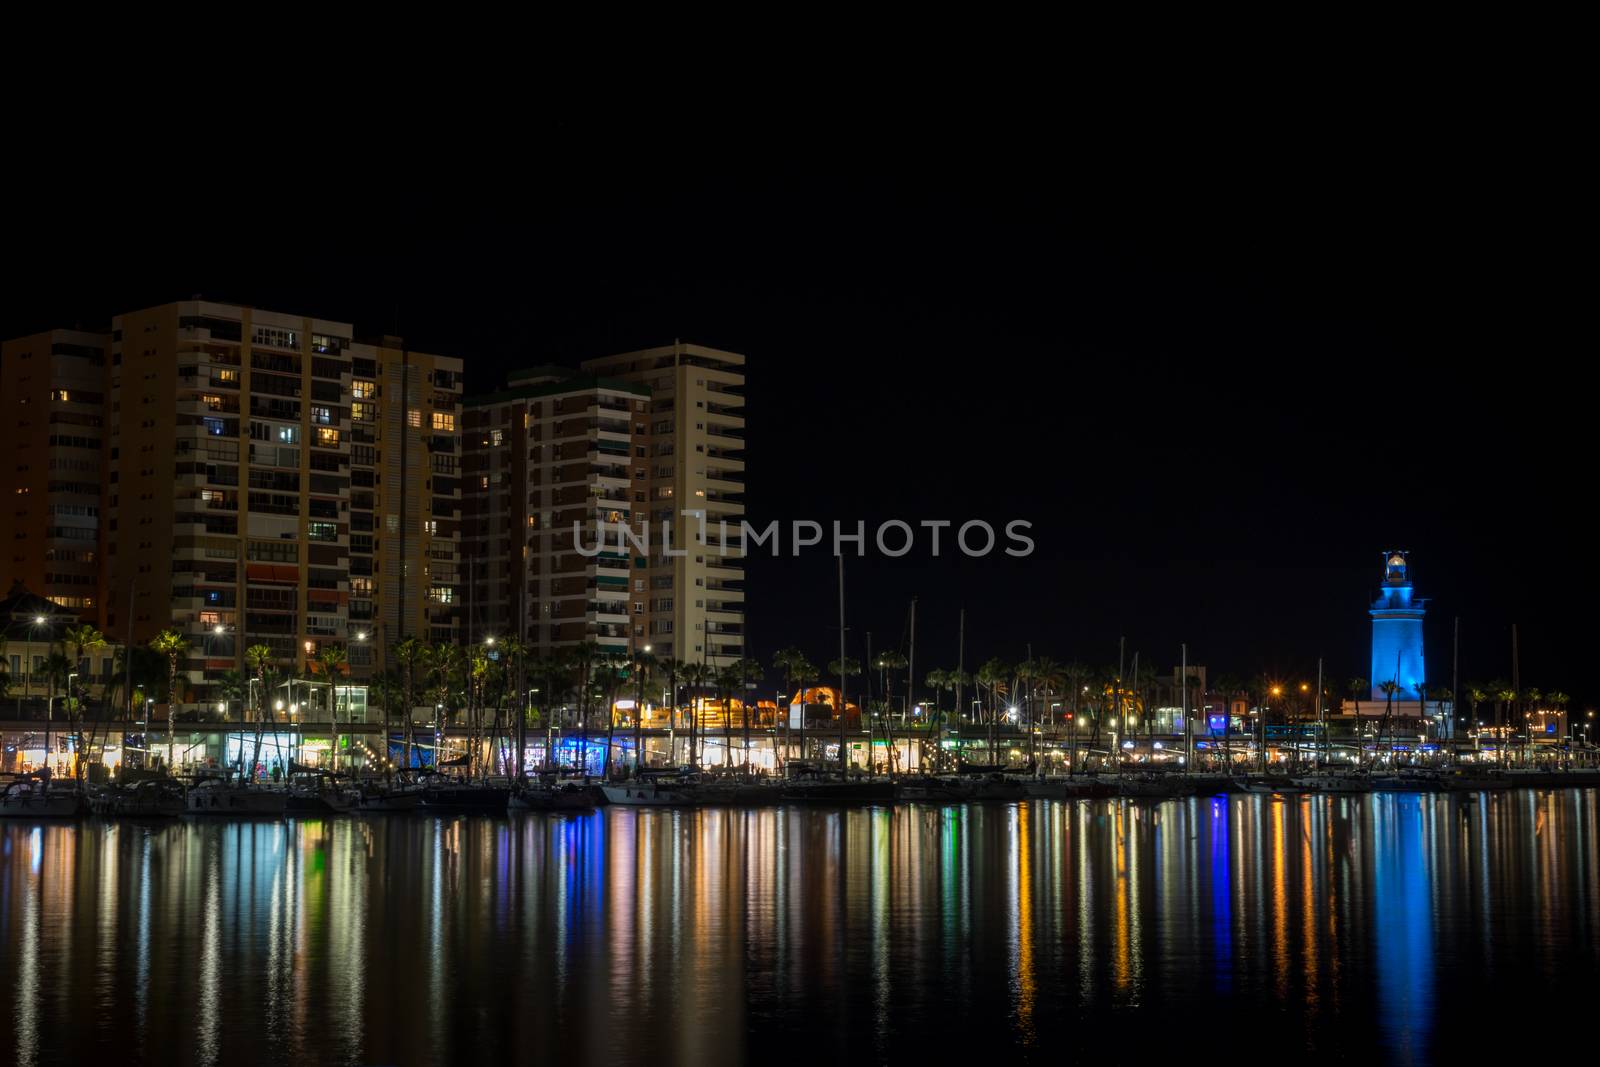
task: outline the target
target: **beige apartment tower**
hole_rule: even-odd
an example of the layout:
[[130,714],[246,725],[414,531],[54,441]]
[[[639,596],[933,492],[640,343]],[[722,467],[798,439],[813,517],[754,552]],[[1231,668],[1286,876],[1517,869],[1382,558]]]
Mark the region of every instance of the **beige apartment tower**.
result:
[[[6,342],[4,376],[52,415],[75,419],[23,445],[14,497],[34,497],[34,467],[59,473],[39,483],[61,521],[40,526],[43,507],[12,515],[12,574],[55,602],[78,608],[113,640],[145,643],[166,626],[183,630],[191,644],[182,704],[203,700],[220,671],[242,667],[245,647],[266,644],[279,662],[301,673],[328,643],[346,646],[352,675],[360,679],[382,663],[386,646],[406,637],[453,640],[457,629],[461,361],[409,351],[397,338],[357,343],[350,324],[193,299],[118,315],[106,335],[52,334]],[[31,417],[11,433],[37,436]],[[57,545],[50,528],[75,531]]]
[[[616,653],[649,647],[654,656],[721,665],[745,655],[743,561],[739,548],[744,506],[744,356],[695,345],[676,344],[583,362],[581,372],[545,366],[511,375],[507,390],[467,402],[468,514],[463,564],[472,574],[473,630],[479,639],[493,632],[519,634],[540,653],[548,653],[587,640]],[[640,537],[648,524],[649,551],[619,536],[623,528]],[[590,554],[580,553],[574,544],[574,529]]]

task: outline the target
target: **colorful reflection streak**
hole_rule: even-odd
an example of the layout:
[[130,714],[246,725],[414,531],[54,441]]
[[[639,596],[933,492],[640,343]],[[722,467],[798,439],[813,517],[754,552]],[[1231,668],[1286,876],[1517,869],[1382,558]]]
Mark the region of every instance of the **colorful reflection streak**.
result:
[[1483,1053],[1520,1027],[1486,1020],[1561,1019],[1586,1008],[1587,981],[1600,963],[1600,816],[1594,791],[1483,796],[1219,797],[1151,804],[1113,801],[831,810],[607,810],[577,817],[339,819],[237,824],[0,824],[1,1042],[19,1063],[74,1063],[95,1057],[185,1063],[445,1063],[476,1059],[581,1064],[943,1060],[969,1045],[1031,1057],[1183,1055],[1188,1062],[1237,1061],[1260,1050],[1419,1063]]

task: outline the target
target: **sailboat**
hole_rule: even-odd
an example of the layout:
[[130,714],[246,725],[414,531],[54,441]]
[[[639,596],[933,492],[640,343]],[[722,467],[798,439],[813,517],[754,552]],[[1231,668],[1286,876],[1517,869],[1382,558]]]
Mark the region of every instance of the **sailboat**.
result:
[[0,818],[73,818],[83,814],[87,807],[85,798],[74,782],[54,782],[48,776],[28,774],[18,777],[7,785],[0,797]]

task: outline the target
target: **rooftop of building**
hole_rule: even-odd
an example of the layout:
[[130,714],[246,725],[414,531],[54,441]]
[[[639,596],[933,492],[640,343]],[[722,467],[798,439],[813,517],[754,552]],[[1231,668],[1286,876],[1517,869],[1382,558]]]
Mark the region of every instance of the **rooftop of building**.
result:
[[515,372],[510,376],[514,382],[502,390],[465,398],[463,407],[480,407],[513,401],[605,390],[647,398],[651,395],[649,388],[641,384],[608,377],[579,373],[567,370],[567,377],[555,380],[545,377],[527,378],[528,371]]
[[742,368],[745,362],[745,355],[690,343],[676,341],[668,345],[583,360],[580,365],[585,370],[591,371],[623,365],[630,370],[654,369],[671,366],[675,363],[716,367],[720,364],[732,368]]

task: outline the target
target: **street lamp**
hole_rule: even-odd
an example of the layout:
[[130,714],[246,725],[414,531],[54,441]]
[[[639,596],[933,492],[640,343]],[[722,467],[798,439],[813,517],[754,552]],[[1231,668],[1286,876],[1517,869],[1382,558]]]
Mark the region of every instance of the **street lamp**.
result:
[[[46,617],[42,615],[35,615],[29,625],[29,640],[26,647],[27,662],[24,677],[24,690],[31,693],[31,685],[34,672],[33,665],[32,646],[38,627],[45,625],[47,621]],[[21,718],[21,710],[23,695],[19,692],[18,699],[18,717]]]

